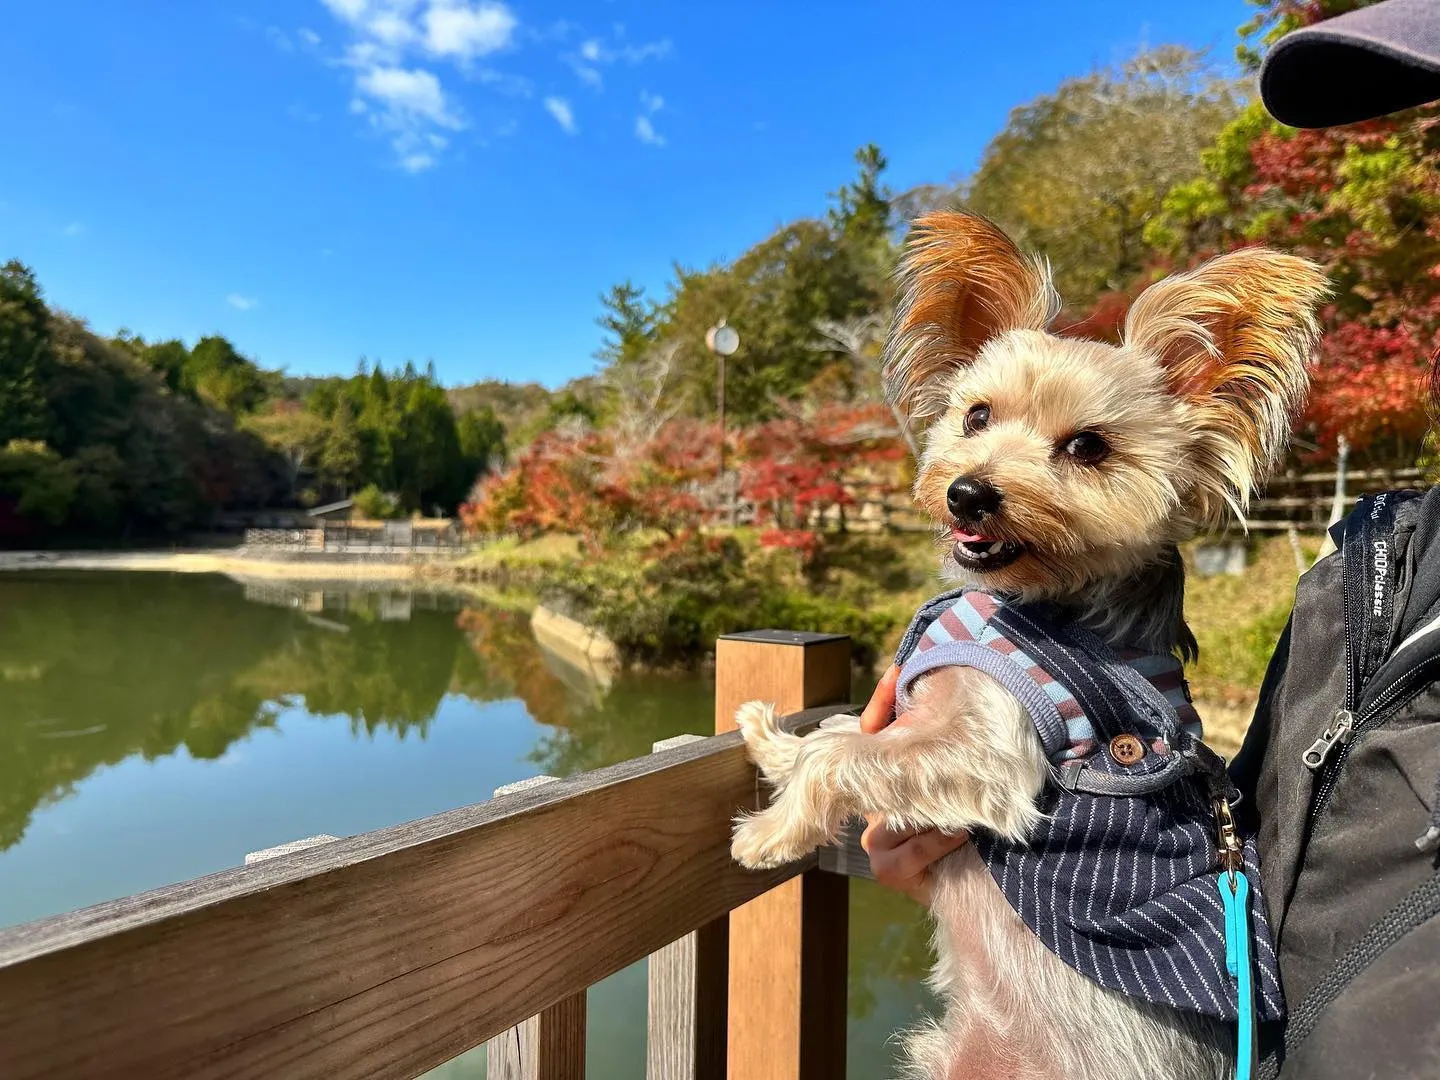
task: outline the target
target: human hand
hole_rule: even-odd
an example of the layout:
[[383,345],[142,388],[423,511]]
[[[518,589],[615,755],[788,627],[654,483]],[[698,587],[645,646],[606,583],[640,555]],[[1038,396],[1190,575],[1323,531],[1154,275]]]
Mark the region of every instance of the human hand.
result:
[[[927,907],[930,901],[930,868],[939,859],[962,846],[970,839],[966,833],[949,835],[933,829],[920,831],[888,828],[880,815],[869,815],[860,844],[870,858],[872,871],[880,884],[903,892]],[[907,722],[906,716],[894,717],[896,688],[900,669],[893,664],[881,679],[860,717],[861,730],[868,734],[878,733],[893,722],[902,725]]]
[[934,829],[923,830],[891,829],[885,824],[881,815],[870,815],[861,839],[861,845],[869,857],[875,880],[883,886],[904,892],[919,903],[928,907],[931,899],[931,868],[938,860],[963,846],[970,839],[967,833],[947,834]]

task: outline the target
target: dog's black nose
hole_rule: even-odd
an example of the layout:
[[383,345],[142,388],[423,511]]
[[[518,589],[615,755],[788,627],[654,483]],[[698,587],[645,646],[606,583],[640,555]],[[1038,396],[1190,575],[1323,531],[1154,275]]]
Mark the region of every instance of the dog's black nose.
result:
[[959,522],[970,524],[976,524],[986,517],[999,511],[1002,500],[1002,493],[990,483],[970,477],[960,477],[952,482],[947,491],[947,504],[950,511]]

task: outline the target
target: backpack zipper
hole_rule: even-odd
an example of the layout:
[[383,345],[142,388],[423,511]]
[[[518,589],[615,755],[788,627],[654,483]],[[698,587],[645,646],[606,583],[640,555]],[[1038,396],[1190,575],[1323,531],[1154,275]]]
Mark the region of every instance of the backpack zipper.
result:
[[1323,767],[1337,746],[1343,746],[1348,743],[1355,724],[1355,716],[1347,709],[1338,710],[1331,722],[1321,734],[1302,755],[1302,762],[1313,772]]
[[1440,666],[1440,655],[1434,655],[1412,667],[1394,681],[1358,717],[1348,710],[1340,710],[1319,738],[1305,751],[1303,758],[1305,766],[1319,775],[1319,785],[1312,799],[1307,823],[1312,827],[1328,801],[1353,746],[1360,736],[1387,720],[1433,678],[1431,669]]

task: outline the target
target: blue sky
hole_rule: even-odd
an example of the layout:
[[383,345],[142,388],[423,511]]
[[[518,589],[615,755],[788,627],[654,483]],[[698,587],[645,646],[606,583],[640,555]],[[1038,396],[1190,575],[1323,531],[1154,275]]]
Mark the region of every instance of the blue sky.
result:
[[659,296],[675,260],[692,267],[735,256],[782,222],[823,211],[826,194],[851,177],[853,150],[871,140],[887,153],[896,189],[963,176],[1013,106],[1148,42],[1210,46],[1227,61],[1249,8],[1243,0],[1180,4],[1113,0],[946,3],[563,0],[60,0],[7,6],[0,45],[0,258],[17,257],[34,267],[50,300],[108,334],[124,326],[149,338],[223,333],[263,364],[301,374],[350,373],[362,355],[391,364],[432,361],[448,385],[492,377],[557,384],[593,369],[599,294],[627,276]]

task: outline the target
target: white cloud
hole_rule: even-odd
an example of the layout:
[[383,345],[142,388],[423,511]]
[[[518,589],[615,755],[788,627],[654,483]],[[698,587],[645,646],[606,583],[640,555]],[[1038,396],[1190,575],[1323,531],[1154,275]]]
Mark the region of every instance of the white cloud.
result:
[[655,129],[648,116],[638,116],[635,121],[634,130],[637,139],[646,144],[656,146],[665,146],[665,139]]
[[365,29],[369,36],[382,45],[392,48],[402,47],[415,39],[416,31],[407,18],[397,11],[383,10],[374,13],[365,25]]
[[299,122],[308,123],[317,123],[321,118],[320,114],[297,103],[288,107],[287,114],[290,118]]
[[[529,97],[534,89],[526,78],[474,67],[474,60],[508,49],[515,40],[520,20],[502,0],[320,0],[349,32],[339,64],[354,71],[354,94],[349,107],[352,114],[365,116],[372,128],[388,137],[398,165],[407,172],[420,172],[435,166],[447,140],[438,133],[460,131],[470,126],[465,113],[445,83],[447,63],[461,75],[514,96]],[[301,40],[312,42],[302,31]]]
[[257,306],[258,301],[253,298],[246,297],[237,293],[231,293],[226,298],[226,302],[232,307],[240,311],[247,311],[251,310]]
[[265,28],[265,37],[279,50],[285,52],[293,51],[294,47],[293,43],[287,35],[277,27],[272,25]]
[[64,226],[61,232],[63,236],[73,238],[83,235],[86,231],[86,226],[81,222],[77,221],[73,221]]
[[503,3],[483,2],[473,5],[462,2],[444,2],[433,0],[422,16],[427,50],[438,56],[452,56],[467,60],[499,51],[509,46],[519,21]]
[[322,3],[338,17],[345,21],[352,22],[358,22],[368,5],[368,0],[322,0]]
[[671,42],[667,39],[637,44],[626,41],[624,27],[618,24],[612,29],[613,41],[600,37],[590,37],[581,42],[576,52],[563,54],[559,57],[575,74],[582,83],[596,90],[601,89],[603,84],[602,67],[618,63],[637,65],[649,60],[662,58],[671,52]]
[[545,108],[567,134],[573,135],[577,133],[577,128],[571,106],[565,99],[553,96],[545,98],[543,104]]
[[659,95],[642,90],[639,96],[641,106],[644,112],[635,119],[634,132],[637,139],[645,144],[660,147],[665,145],[665,138],[656,131],[650,116],[660,112],[664,106],[664,99]]
[[566,61],[583,84],[597,91],[603,88],[603,77],[598,69],[571,57],[566,59]]
[[303,43],[312,48],[318,46],[321,42],[320,36],[314,31],[306,27],[302,27],[297,31],[297,35]]
[[451,109],[437,76],[428,70],[377,66],[364,71],[357,77],[356,86],[360,93],[378,103],[394,118],[403,122],[422,120],[444,128],[458,129],[464,126],[462,121]]

